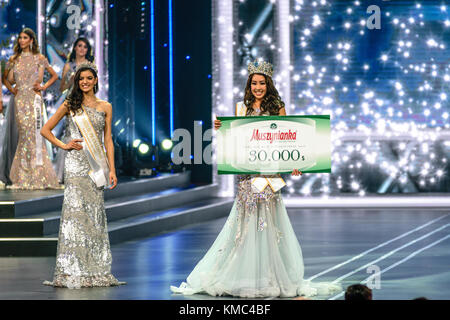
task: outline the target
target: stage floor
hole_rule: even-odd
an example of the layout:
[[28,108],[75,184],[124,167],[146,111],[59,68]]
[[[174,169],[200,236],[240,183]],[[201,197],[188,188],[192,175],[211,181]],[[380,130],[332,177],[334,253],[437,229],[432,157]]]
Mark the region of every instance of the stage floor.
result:
[[[422,296],[432,299],[450,299],[450,235],[449,231],[450,215],[447,210],[399,209],[368,210],[356,209],[303,210],[298,209],[287,209],[303,251],[306,279],[318,275],[313,281],[332,281],[340,278],[343,287],[360,282],[372,275],[366,268],[375,264],[381,270],[380,289],[373,289],[373,300],[388,299],[411,299]],[[211,245],[225,222],[226,217],[211,221],[189,226],[183,229],[142,240],[126,242],[112,247],[113,261],[113,273],[119,280],[128,282],[126,286],[116,287],[73,290],[42,286],[42,281],[51,279],[56,258],[0,258],[0,299],[124,299],[231,299],[227,297],[212,297],[205,295],[184,296],[172,294],[169,287],[182,282]],[[323,299],[343,299],[342,294],[329,297],[317,297]]]
[[55,190],[15,190],[7,189],[5,190],[1,190],[0,195],[0,201],[14,201],[29,200],[37,198],[55,195],[61,194],[65,193],[63,189]]

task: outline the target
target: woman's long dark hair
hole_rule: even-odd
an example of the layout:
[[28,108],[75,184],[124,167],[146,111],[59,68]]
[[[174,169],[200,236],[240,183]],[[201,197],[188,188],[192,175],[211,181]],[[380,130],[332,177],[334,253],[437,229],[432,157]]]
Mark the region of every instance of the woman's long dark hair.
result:
[[[74,77],[74,84],[71,92],[67,99],[68,108],[71,113],[74,114],[80,109],[83,101],[83,92],[80,88],[79,84],[81,72],[89,70],[93,75],[94,77],[98,79],[97,74],[94,69],[93,69],[89,67],[81,67],[76,73]],[[94,90],[94,94],[98,92],[98,81],[97,83],[92,90]]]
[[285,105],[280,96],[272,81],[271,77],[263,74],[256,73],[249,76],[247,82],[245,90],[244,103],[247,108],[246,115],[252,114],[253,110],[253,104],[256,100],[251,90],[251,84],[253,76],[257,74],[264,76],[266,85],[266,93],[264,97],[260,107],[262,112],[269,112],[270,115],[278,115],[280,109],[282,109]]
[[87,47],[87,52],[85,58],[87,60],[90,62],[94,62],[94,57],[92,54],[92,47],[87,39],[83,37],[80,37],[74,42],[73,47],[71,53],[69,54],[67,62],[71,62],[75,61],[76,57],[76,54],[75,49],[79,42],[81,41],[85,43]]
[[21,33],[25,33],[27,35],[33,40],[32,44],[32,48],[31,53],[32,51],[33,55],[40,53],[39,45],[37,39],[35,32],[32,29],[28,28],[24,28],[19,34],[19,35],[16,40],[13,48],[14,54],[11,61],[15,61],[23,51],[19,44],[19,38]]

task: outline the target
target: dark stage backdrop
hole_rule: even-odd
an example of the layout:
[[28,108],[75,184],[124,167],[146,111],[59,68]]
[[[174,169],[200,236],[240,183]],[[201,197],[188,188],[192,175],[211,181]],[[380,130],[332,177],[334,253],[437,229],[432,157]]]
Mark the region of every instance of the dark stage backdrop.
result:
[[[211,42],[212,33],[211,24],[211,1],[197,0],[195,1],[174,1],[174,66],[175,74],[174,78],[175,98],[175,127],[184,128],[190,131],[192,138],[192,152],[194,152],[194,140],[200,137],[194,137],[194,121],[202,125],[202,134],[212,126],[211,116],[212,112],[212,84],[211,75],[212,71]],[[194,181],[212,183],[212,166],[203,163],[189,166],[192,171]],[[211,143],[205,140],[202,144],[202,150]]]
[[[201,121],[204,131],[211,127],[211,5],[209,1],[172,1],[166,0],[150,1],[108,1],[109,40],[109,98],[114,107],[114,129],[123,157],[122,173],[130,173],[127,169],[136,157],[138,142],[158,145],[160,163],[170,162],[170,152],[161,152],[161,142],[165,139],[171,139],[172,132],[178,128],[187,129],[191,135],[191,149],[194,153],[194,121]],[[212,179],[212,169],[211,165],[187,165],[186,168],[192,171],[192,181],[198,183],[210,183]],[[152,116],[152,105],[154,112]]]

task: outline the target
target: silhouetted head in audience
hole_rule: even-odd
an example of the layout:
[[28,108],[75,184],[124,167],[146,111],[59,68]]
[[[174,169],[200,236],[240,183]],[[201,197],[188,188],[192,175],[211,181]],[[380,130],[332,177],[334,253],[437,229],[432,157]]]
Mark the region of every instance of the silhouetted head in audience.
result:
[[345,294],[345,300],[352,301],[357,301],[372,300],[372,290],[366,286],[361,284],[356,284],[348,287],[347,287]]
[[414,298],[413,300],[429,300],[425,297],[416,297],[418,298]]

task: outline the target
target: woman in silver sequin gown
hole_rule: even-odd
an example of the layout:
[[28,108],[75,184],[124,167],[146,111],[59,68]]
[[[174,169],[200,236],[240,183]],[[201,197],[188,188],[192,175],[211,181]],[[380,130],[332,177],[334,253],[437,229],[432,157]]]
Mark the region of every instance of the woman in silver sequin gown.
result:
[[[187,278],[179,287],[170,286],[173,292],[188,295],[204,293],[214,296],[228,295],[247,298],[309,296],[328,295],[341,289],[340,285],[329,283],[313,283],[303,279],[304,271],[302,251],[291,224],[279,190],[275,192],[268,185],[261,193],[251,185],[251,175],[240,175],[238,179],[238,188],[236,198],[227,221],[211,247]],[[265,73],[252,73],[249,65],[250,72],[245,92],[245,116],[272,115],[286,115],[283,103],[271,80],[271,65],[269,70],[256,70]],[[221,125],[219,120],[215,120],[216,130]],[[292,175],[302,174],[297,170],[293,170]],[[238,104],[236,109],[243,107],[243,102]],[[269,176],[265,177],[280,178],[276,175]]]
[[[83,106],[91,122],[100,141],[104,140],[110,171],[109,179],[113,189],[117,183],[114,164],[114,150],[111,135],[112,108],[108,102],[97,99],[94,94],[97,90],[97,76],[95,68],[85,65],[80,65],[74,77],[74,87],[72,93],[64,103],[49,120],[41,131],[42,135],[55,145],[68,151],[66,156],[64,176],[65,184],[64,199],[61,218],[58,242],[56,263],[53,282],[45,281],[44,284],[59,287],[77,288],[86,287],[114,286],[126,283],[117,280],[111,273],[112,260],[107,228],[107,221],[104,204],[104,188],[98,188],[88,174],[91,168],[81,145],[82,137],[72,117],[74,106],[79,108]],[[67,119],[66,131],[70,141],[66,144],[57,139],[51,132],[54,127],[65,115]]]

